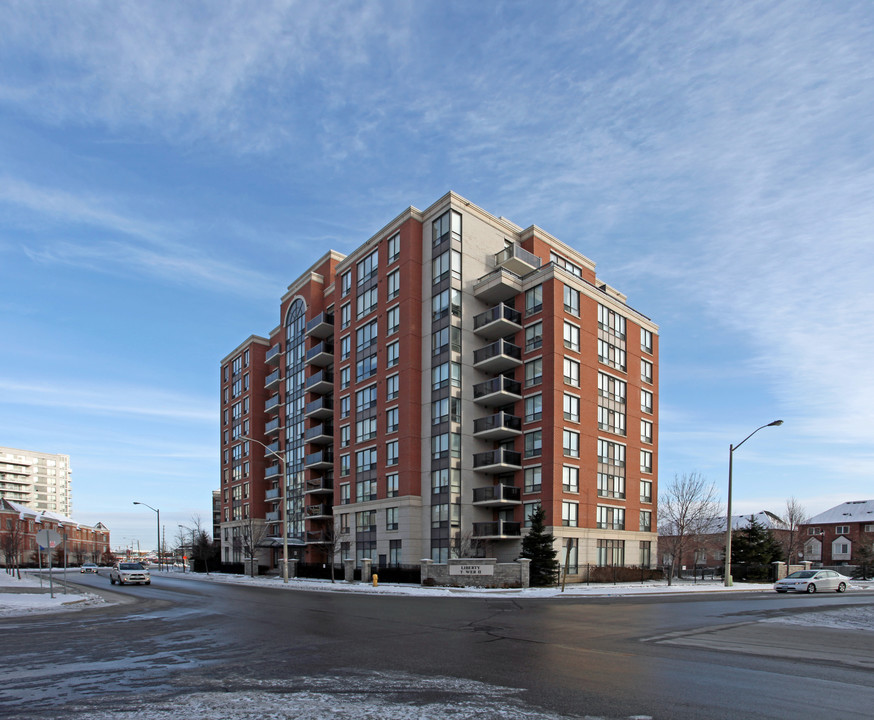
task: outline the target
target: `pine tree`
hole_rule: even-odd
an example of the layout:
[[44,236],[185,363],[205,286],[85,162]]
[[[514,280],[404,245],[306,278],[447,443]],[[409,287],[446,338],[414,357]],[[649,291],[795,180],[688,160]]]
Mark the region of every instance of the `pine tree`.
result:
[[733,531],[732,536],[732,564],[740,566],[746,565],[748,579],[763,579],[768,577],[769,566],[772,562],[782,560],[783,552],[779,543],[768,529],[752,516],[747,527]]
[[545,511],[541,506],[530,514],[531,526],[529,531],[522,541],[521,557],[530,559],[530,586],[547,586],[556,582],[559,570],[559,564],[556,558],[557,552],[553,546],[554,538],[552,534],[545,531]]

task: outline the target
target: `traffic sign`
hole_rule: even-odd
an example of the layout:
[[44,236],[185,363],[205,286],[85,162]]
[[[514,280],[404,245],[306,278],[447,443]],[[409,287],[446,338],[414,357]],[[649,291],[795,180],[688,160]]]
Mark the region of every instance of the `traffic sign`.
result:
[[44,529],[36,533],[36,540],[40,547],[52,549],[58,545],[62,540],[61,535],[56,531],[49,529]]

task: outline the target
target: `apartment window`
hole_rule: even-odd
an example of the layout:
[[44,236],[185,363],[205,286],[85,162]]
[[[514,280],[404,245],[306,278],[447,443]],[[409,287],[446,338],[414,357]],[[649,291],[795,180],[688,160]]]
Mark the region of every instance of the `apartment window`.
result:
[[437,355],[449,350],[456,352],[461,352],[461,328],[453,326],[449,326],[435,331],[432,335],[432,354]]
[[343,477],[350,475],[351,469],[350,454],[344,454],[340,456],[340,475]]
[[533,514],[541,507],[541,503],[538,501],[533,502],[528,502],[523,504],[523,527],[531,527],[532,522],[531,519]]
[[642,381],[649,383],[653,383],[653,363],[650,362],[642,358],[641,363],[641,377]]
[[454,211],[448,211],[432,222],[432,243],[436,246],[450,238],[461,241],[461,222],[462,218],[460,214]]
[[352,336],[348,335],[341,338],[340,345],[340,357],[341,361],[348,359],[351,355],[351,337]]
[[341,276],[341,296],[345,297],[351,292],[352,284],[352,280],[351,271],[348,271]]
[[461,253],[456,250],[447,250],[433,259],[432,268],[432,282],[436,284],[451,276],[455,280],[461,280]]
[[648,511],[640,510],[640,532],[652,532],[652,512]]
[[599,497],[605,497],[623,499],[626,497],[625,490],[625,477],[620,474],[599,472],[597,475],[597,493]]
[[568,430],[563,430],[563,452],[566,457],[579,457],[579,432]]
[[378,304],[378,287],[372,287],[360,293],[357,297],[357,318],[361,319],[375,310]]
[[376,532],[376,510],[368,510],[366,511],[356,512],[356,532]]
[[356,350],[359,354],[371,347],[379,342],[378,322],[374,320],[359,327],[356,333]]
[[541,491],[541,487],[542,470],[541,466],[525,467],[524,474],[524,493],[533,493]]
[[431,506],[432,514],[432,528],[444,528],[449,526],[449,503],[442,503],[440,504],[436,504]]
[[651,451],[641,450],[640,453],[640,468],[641,472],[652,473],[653,455]]
[[343,329],[347,328],[351,323],[351,303],[346,303],[341,306],[340,328]]
[[432,368],[432,390],[438,390],[447,386],[460,387],[461,381],[461,364],[453,362],[446,362]]
[[525,372],[526,386],[530,387],[541,383],[543,378],[542,365],[542,358],[538,358],[525,363]]
[[376,448],[370,448],[356,452],[356,470],[359,474],[377,469],[377,455]]
[[460,493],[460,470],[456,468],[445,468],[431,472],[431,485],[433,494],[438,494],[448,492]]
[[390,507],[386,509],[386,531],[398,530],[398,523],[399,507]]
[[651,331],[641,328],[641,349],[649,354],[653,354],[653,334]]
[[387,475],[386,480],[387,491],[386,496],[390,498],[399,496],[399,477],[398,473],[391,473]]
[[578,525],[578,503],[576,502],[562,501],[562,526],[577,527]]
[[388,265],[398,260],[400,251],[400,237],[398,233],[389,238],[387,242],[388,260]]
[[530,352],[541,347],[543,338],[542,322],[538,321],[525,327],[525,350]]
[[363,442],[375,438],[377,434],[377,425],[376,418],[369,418],[367,419],[357,421],[356,426],[356,442]]
[[386,433],[392,433],[397,432],[399,427],[399,408],[395,407],[386,411]]
[[641,390],[641,411],[652,414],[653,410],[653,393],[646,390]]
[[563,406],[564,420],[577,423],[579,422],[580,408],[580,397],[571,394],[565,393],[563,396]]
[[386,386],[387,400],[391,400],[396,399],[399,395],[399,376],[395,374],[386,378]]
[[365,258],[357,263],[357,280],[359,284],[373,277],[378,271],[378,250],[375,250]]
[[580,295],[579,291],[567,285],[564,285],[564,311],[579,318],[580,312]]
[[350,504],[351,500],[351,492],[349,483],[344,483],[340,485],[340,505]]
[[389,564],[392,566],[396,566],[400,565],[402,557],[402,540],[389,540]]
[[378,499],[376,480],[370,479],[365,480],[360,480],[356,482],[356,502],[365,502]]
[[652,502],[652,482],[647,480],[640,480],[640,498],[641,502],[650,503]]
[[358,360],[356,364],[356,380],[359,382],[373,376],[377,373],[378,365],[377,355],[375,354]]
[[399,443],[396,439],[386,444],[387,456],[386,465],[391,466],[397,465],[399,461]]
[[640,563],[641,567],[649,567],[651,564],[651,541],[640,541],[639,545]]
[[850,530],[850,526],[846,525],[838,525],[835,529],[836,534],[839,535],[849,534]]
[[562,470],[563,476],[563,491],[568,492],[575,493],[579,492],[579,468],[572,466],[565,465]]
[[571,386],[576,387],[580,387],[580,366],[579,362],[568,358],[564,358],[563,367],[564,383]]
[[525,458],[538,457],[542,455],[542,431],[539,430],[526,433],[524,437],[524,454]]
[[598,350],[599,362],[608,365],[624,372],[626,369],[626,351],[623,349],[603,339],[598,339]]
[[598,429],[622,435],[626,435],[625,415],[622,411],[602,406],[598,406]]
[[599,505],[597,508],[597,527],[600,529],[625,530],[625,509],[611,506],[603,506]]
[[399,331],[400,321],[400,310],[399,306],[394,306],[393,308],[389,309],[386,316],[387,320],[387,335],[391,335]]
[[432,320],[435,321],[447,316],[451,313],[453,316],[460,317],[461,313],[461,291],[452,287],[437,294],[432,297]]
[[350,413],[350,408],[351,404],[349,395],[340,398],[340,417],[343,418],[349,417]]
[[386,349],[387,355],[387,367],[391,368],[399,364],[399,341],[396,341],[389,344]]
[[569,322],[565,321],[563,334],[564,338],[564,345],[566,349],[576,352],[579,352],[580,348],[580,331],[579,327]]
[[525,422],[534,422],[542,419],[542,395],[538,393],[539,394],[527,396],[525,399]]
[[338,515],[339,534],[349,534],[349,513],[343,513]]
[[625,339],[626,335],[626,321],[625,317],[603,305],[599,305],[598,320],[599,324],[599,328],[614,336]]
[[641,420],[641,441],[647,443],[653,443],[653,423],[649,421],[645,420]]
[[349,447],[351,440],[351,429],[349,425],[345,425],[340,428],[340,447]]
[[538,285],[526,291],[526,314],[529,315],[534,314],[541,311],[543,307],[543,296],[542,285]]
[[376,406],[377,404],[377,386],[374,384],[360,390],[356,392],[356,412],[360,413]]
[[614,443],[606,440],[598,439],[598,462],[605,464],[619,466],[625,466],[625,446],[618,443]]
[[431,437],[432,459],[436,460],[451,457],[459,459],[461,442],[459,433],[442,433]]
[[626,401],[626,390],[627,386],[625,382],[619,379],[605,373],[599,373],[598,381],[599,383],[599,396],[622,403]]
[[400,270],[396,270],[387,275],[387,298],[389,301],[398,297],[400,288]]
[[461,403],[460,398],[453,397],[439,399],[432,402],[432,424],[437,425],[446,422],[455,422],[457,423],[461,421],[461,410],[460,412]]

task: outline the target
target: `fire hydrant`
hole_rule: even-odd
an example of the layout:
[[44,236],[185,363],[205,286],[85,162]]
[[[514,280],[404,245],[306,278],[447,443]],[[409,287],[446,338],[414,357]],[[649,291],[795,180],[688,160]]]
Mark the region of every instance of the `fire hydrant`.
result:
[[373,586],[376,587],[378,586],[378,574],[373,572],[372,577]]

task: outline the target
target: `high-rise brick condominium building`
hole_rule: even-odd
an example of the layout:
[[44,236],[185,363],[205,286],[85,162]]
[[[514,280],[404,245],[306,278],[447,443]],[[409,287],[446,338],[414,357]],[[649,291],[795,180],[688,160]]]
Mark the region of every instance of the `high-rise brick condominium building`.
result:
[[72,514],[72,474],[69,455],[56,454],[5,447],[0,447],[0,498],[22,504],[39,511],[48,511],[68,516]]
[[658,401],[658,326],[626,303],[626,296],[596,278],[594,262],[534,225],[524,229],[450,192],[424,211],[410,207],[346,257],[331,250],[294,281],[280,301],[279,324],[267,337],[252,335],[225,357],[221,366],[221,520],[222,560],[244,562],[245,534],[264,524],[259,563],[275,567],[281,557],[283,481],[291,557],[313,562],[371,557],[375,565],[416,563],[424,557],[443,562],[454,555],[516,559],[531,511],[540,503],[571,580],[580,564],[650,566],[654,559],[657,475]]

